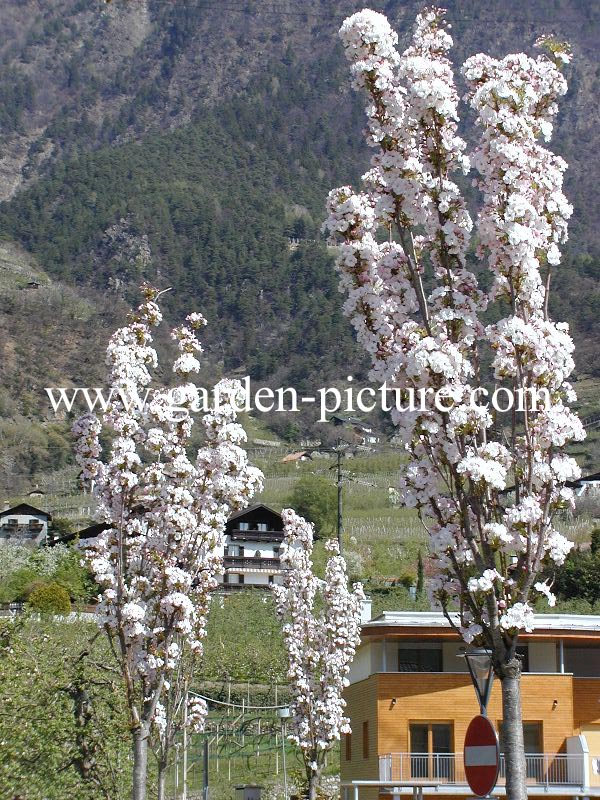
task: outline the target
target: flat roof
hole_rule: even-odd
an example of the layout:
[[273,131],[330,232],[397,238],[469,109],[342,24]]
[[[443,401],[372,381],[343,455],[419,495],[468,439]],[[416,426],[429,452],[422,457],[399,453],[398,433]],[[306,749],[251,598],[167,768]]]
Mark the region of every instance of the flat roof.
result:
[[[362,625],[362,630],[365,635],[376,635],[384,629],[391,635],[402,632],[406,629],[415,629],[420,632],[434,633],[437,628],[448,632],[452,631],[450,624],[441,612],[392,612],[386,611]],[[534,619],[534,632],[577,632],[586,633],[593,632],[600,633],[600,615],[550,614],[535,614]],[[451,614],[458,624],[458,614]]]

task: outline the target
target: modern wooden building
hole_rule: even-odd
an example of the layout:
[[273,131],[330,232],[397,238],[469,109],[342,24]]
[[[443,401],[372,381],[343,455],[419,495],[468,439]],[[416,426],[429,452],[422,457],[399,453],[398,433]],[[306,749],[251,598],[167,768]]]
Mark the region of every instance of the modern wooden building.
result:
[[[375,800],[407,794],[465,797],[471,795],[465,778],[462,752],[467,725],[480,710],[461,650],[464,645],[440,613],[387,612],[362,626],[362,642],[353,663],[346,698],[352,733],[343,737],[341,749],[342,797],[348,800]],[[522,635],[520,651],[523,661],[522,702],[529,796],[546,795],[566,798],[600,796],[600,617],[551,614],[537,616],[534,632]],[[487,714],[501,736],[502,720],[500,683],[495,681]],[[500,778],[494,795],[504,796],[504,764],[501,756]]]

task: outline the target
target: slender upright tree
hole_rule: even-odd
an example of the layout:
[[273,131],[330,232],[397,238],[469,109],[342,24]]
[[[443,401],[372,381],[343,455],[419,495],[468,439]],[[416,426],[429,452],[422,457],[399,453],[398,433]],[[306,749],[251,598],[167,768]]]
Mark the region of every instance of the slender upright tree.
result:
[[291,695],[291,738],[300,748],[305,766],[308,800],[315,800],[328,753],[343,733],[350,733],[349,721],[344,715],[345,701],[341,693],[348,684],[347,674],[360,638],[360,620],[364,593],[359,583],[349,590],[345,562],[339,552],[337,540],[329,539],[326,544],[329,555],[323,582],[313,574],[312,554],[313,544],[313,526],[290,509],[284,509],[283,514],[285,535],[281,561],[284,572],[283,585],[273,587],[278,615],[283,621],[284,642],[288,658]]
[[[518,53],[498,60],[479,53],[462,67],[481,139],[470,159],[457,132],[458,98],[447,53],[452,44],[442,9],[428,8],[417,16],[412,43],[401,55],[396,48],[398,38],[383,15],[366,10],[347,18],[340,31],[356,87],[367,93],[368,142],[376,150],[361,193],[346,185],[329,193],[327,228],[339,248],[337,266],[347,298],[344,308],[372,359],[371,377],[391,389],[390,409],[404,439],[410,458],[400,487],[405,506],[415,507],[430,533],[430,548],[438,574],[428,582],[432,597],[466,641],[490,647],[502,687],[504,744],[507,760],[507,795],[512,800],[526,797],[520,698],[520,662],[515,653],[519,632],[533,629],[532,596],[543,595],[554,604],[549,584],[535,578],[542,568],[563,562],[572,545],[553,526],[554,515],[574,500],[563,483],[580,475],[576,462],[561,451],[569,441],[584,438],[583,426],[567,405],[575,398],[567,379],[573,367],[573,344],[566,324],[551,321],[548,310],[551,271],[561,263],[559,244],[567,239],[567,222],[572,210],[561,189],[566,163],[540,144],[551,137],[557,99],[567,91],[560,67],[570,61],[569,47],[549,37],[537,41],[547,54],[534,58]],[[473,224],[454,174],[468,172],[472,160],[483,202],[476,220],[477,247],[471,257],[491,272],[491,289],[484,292],[468,265]],[[491,414],[482,364],[491,362],[496,397],[513,413]],[[496,322],[485,323],[488,305]]]
[[[230,512],[244,506],[261,482],[261,472],[249,466],[245,452],[238,444],[246,436],[236,420],[236,404],[241,400],[242,388],[238,382],[223,380],[215,388],[220,401],[203,417],[204,443],[192,461],[187,452],[199,392],[188,377],[199,370],[200,344],[195,333],[205,322],[200,314],[190,314],[185,324],[172,332],[180,350],[172,370],[183,382],[174,390],[150,390],[157,359],[150,330],[162,320],[155,289],[144,287],[145,298],[128,325],[116,331],[108,344],[109,387],[114,390],[111,401],[101,420],[89,414],[76,421],[77,457],[84,481],[93,481],[99,502],[100,518],[109,526],[88,551],[89,564],[101,591],[98,614],[120,666],[130,717],[133,745],[133,800],[146,800],[149,742],[154,734],[166,746],[172,737],[176,716],[167,714],[166,702],[185,702],[187,698],[174,690],[174,682],[189,679],[183,668],[187,656],[201,655],[210,595],[222,566],[223,529]],[[102,462],[99,437],[103,425],[113,433],[109,456]],[[202,726],[204,709],[194,704],[186,716],[190,725]]]

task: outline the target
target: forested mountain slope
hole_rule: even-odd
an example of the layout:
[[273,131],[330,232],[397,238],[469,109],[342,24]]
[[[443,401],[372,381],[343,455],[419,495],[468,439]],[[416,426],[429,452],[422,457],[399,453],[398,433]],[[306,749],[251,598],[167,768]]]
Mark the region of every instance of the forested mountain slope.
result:
[[[0,118],[2,145],[0,156],[0,235],[29,250],[49,276],[63,285],[105,296],[109,305],[135,301],[136,287],[143,278],[174,289],[166,303],[169,319],[198,308],[210,318],[206,338],[211,362],[264,379],[308,384],[363,371],[364,361],[341,314],[331,256],[319,236],[325,197],[331,186],[357,181],[370,157],[360,135],[364,122],[360,99],[354,95],[336,33],[343,19],[364,4],[339,0],[175,0],[0,0],[3,36],[0,42]],[[578,370],[598,374],[598,233],[595,217],[599,80],[595,54],[600,6],[587,0],[453,0],[447,3],[456,43],[455,63],[482,49],[495,55],[531,47],[539,33],[553,31],[572,42],[575,56],[552,147],[570,162],[566,189],[575,206],[569,251],[555,283],[554,315],[571,322],[578,347]],[[403,48],[421,1],[376,0],[368,5],[385,12],[399,31]],[[95,364],[106,340],[106,319],[92,313],[87,322],[86,346]],[[38,328],[40,351],[52,351],[44,328]],[[36,372],[23,357],[23,375]],[[290,249],[289,237],[302,240],[298,249]],[[10,332],[3,306],[0,323]]]

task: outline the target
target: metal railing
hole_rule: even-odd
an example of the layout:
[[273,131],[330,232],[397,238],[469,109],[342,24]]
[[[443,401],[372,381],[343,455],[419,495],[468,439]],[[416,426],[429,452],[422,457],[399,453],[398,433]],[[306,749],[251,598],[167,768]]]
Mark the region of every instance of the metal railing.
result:
[[267,592],[271,590],[273,584],[233,583],[221,583],[216,587],[215,591],[225,594],[236,592]]
[[[423,780],[439,782],[441,784],[467,785],[462,753],[436,754],[426,753],[393,753],[379,757],[379,777],[381,781],[391,781],[406,782]],[[571,785],[584,786],[584,756],[565,754],[525,754],[528,784],[542,786]],[[504,784],[506,775],[505,758],[501,754],[498,784]]]
[[281,565],[279,558],[224,555],[224,565],[226,569],[230,568],[267,569],[279,570]]
[[227,533],[231,540],[264,541],[270,541],[279,542],[283,541],[284,535],[284,531],[271,530],[267,531],[259,530],[249,530],[235,529],[236,528],[228,530]]
[[0,526],[0,530],[4,530],[10,532],[19,531],[17,532],[27,531],[31,531],[40,532],[44,529],[44,525],[41,523],[17,524],[9,523],[5,523]]

